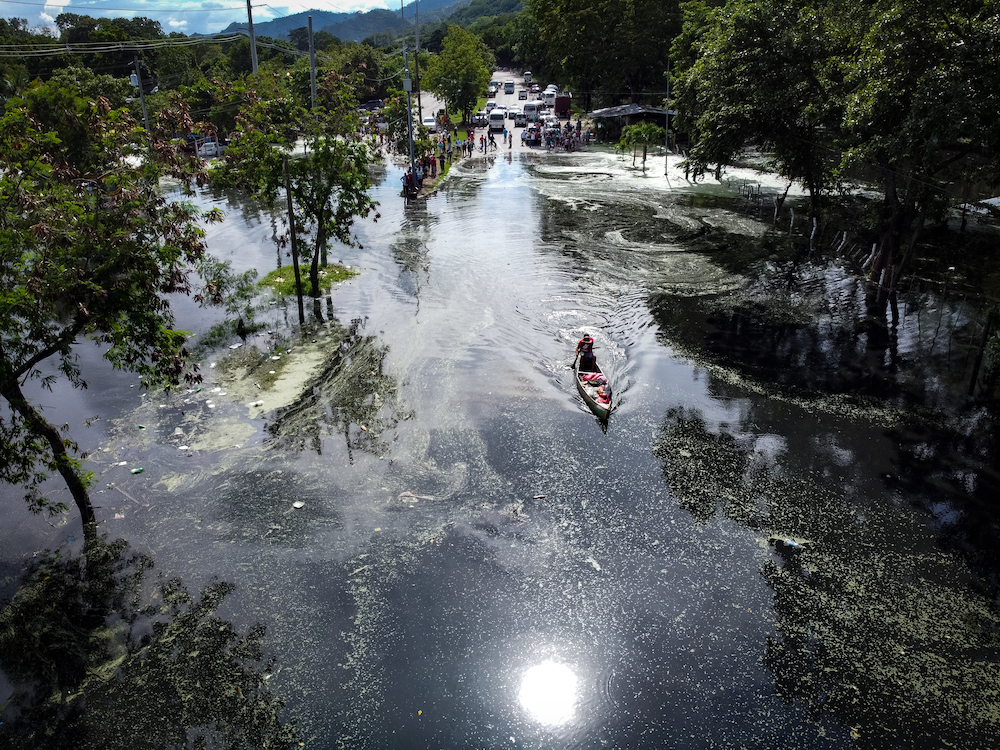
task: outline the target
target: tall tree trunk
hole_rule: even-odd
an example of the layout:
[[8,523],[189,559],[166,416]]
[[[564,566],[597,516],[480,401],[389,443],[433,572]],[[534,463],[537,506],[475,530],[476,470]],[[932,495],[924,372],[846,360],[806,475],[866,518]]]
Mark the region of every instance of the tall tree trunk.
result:
[[12,380],[2,394],[12,409],[22,416],[35,433],[47,441],[53,454],[53,462],[68,487],[81,515],[84,526],[96,523],[96,516],[84,481],[77,472],[73,461],[66,451],[66,447],[59,430],[42,417],[40,413],[27,401],[16,380]]
[[314,250],[309,273],[310,281],[312,288],[312,296],[317,299],[321,293],[319,283],[319,269],[321,257],[325,266],[326,247],[326,240],[325,217],[326,211],[325,206],[321,206],[318,211],[317,220],[316,246]]
[[287,155],[284,159],[284,175],[288,212],[290,239],[296,290],[299,321],[300,326],[304,326],[304,314],[303,297],[299,263],[298,247],[295,226],[294,208],[288,166],[288,158]]

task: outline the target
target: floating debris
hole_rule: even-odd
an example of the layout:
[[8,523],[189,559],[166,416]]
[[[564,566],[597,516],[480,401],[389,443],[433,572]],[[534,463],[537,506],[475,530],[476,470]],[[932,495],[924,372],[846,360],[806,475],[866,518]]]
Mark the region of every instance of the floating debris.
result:
[[292,507],[296,509],[301,509],[306,504],[302,501],[296,501],[292,503]]
[[230,350],[235,350],[242,347],[243,345],[242,343],[238,342],[229,346]]
[[540,499],[545,499],[547,495],[543,494],[538,494],[533,497],[533,499],[539,500]]
[[190,447],[186,445],[180,445],[182,446],[178,446],[178,450],[185,451],[190,449]]
[[131,474],[135,475],[143,473],[144,469],[142,467],[138,467],[138,468],[131,469]]

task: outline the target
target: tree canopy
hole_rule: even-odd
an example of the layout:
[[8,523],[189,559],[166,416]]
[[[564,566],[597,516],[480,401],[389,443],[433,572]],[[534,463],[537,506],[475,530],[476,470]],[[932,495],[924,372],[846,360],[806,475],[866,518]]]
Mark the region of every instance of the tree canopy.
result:
[[926,219],[939,217],[947,202],[947,185],[956,180],[996,185],[1000,180],[1000,123],[995,116],[1000,88],[998,6],[996,0],[949,0],[931,5],[913,0],[885,0],[863,5],[839,3],[834,0],[732,0],[715,12],[700,2],[684,4],[686,18],[677,91],[682,126],[693,134],[692,162],[699,167],[729,164],[748,146],[764,147],[774,153],[779,171],[805,183],[812,195],[814,216],[820,210],[823,195],[845,180],[873,179],[881,184],[883,200],[870,225],[878,250],[871,275],[891,290]]
[[137,372],[146,386],[175,384],[185,375],[185,333],[175,329],[168,294],[190,291],[186,266],[204,255],[203,233],[192,206],[167,202],[158,191],[158,176],[169,173],[184,179],[195,177],[171,148],[150,150],[146,132],[137,127],[127,111],[111,109],[106,99],[84,100],[73,90],[54,83],[37,85],[26,99],[9,102],[0,124],[0,247],[0,395],[10,410],[0,415],[0,480],[24,486],[31,509],[54,508],[38,491],[50,472],[58,472],[68,485],[85,523],[95,520],[87,491],[90,480],[81,456],[71,455],[73,447],[24,392],[25,381],[52,382],[42,376],[42,364],[55,359],[62,375],[78,388],[86,387],[76,363],[76,348],[89,338],[106,347],[104,357],[113,367]]
[[460,110],[467,122],[479,99],[486,90],[495,66],[494,55],[478,36],[454,24],[448,28],[448,32],[442,43],[442,51],[432,62],[424,77],[424,85],[447,102],[450,108]]

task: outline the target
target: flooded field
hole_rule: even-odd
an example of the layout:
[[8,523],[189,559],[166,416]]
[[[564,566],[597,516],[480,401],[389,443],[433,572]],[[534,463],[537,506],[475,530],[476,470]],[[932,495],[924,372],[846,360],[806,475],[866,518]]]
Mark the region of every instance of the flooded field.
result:
[[[90,454],[102,535],[128,542],[106,549],[107,579],[130,596],[105,612],[108,591],[75,590],[83,534],[74,514],[47,520],[28,515],[15,488],[0,489],[0,595],[11,600],[27,568],[43,559],[31,601],[21,589],[14,625],[26,631],[85,601],[96,631],[112,611],[133,642],[113,638],[88,680],[88,711],[66,719],[81,747],[168,746],[200,732],[220,748],[225,730],[248,745],[329,748],[785,747],[810,748],[989,748],[1000,729],[1000,619],[997,614],[997,466],[992,413],[965,398],[984,318],[974,296],[932,281],[911,282],[892,307],[895,325],[881,326],[845,252],[809,251],[806,227],[770,235],[770,213],[738,195],[750,172],[691,186],[679,170],[641,173],[609,152],[505,155],[457,164],[436,196],[405,205],[398,195],[400,171],[390,166],[376,191],[383,219],[359,227],[363,248],[336,248],[331,257],[361,272],[324,299],[305,336],[297,335],[295,301],[263,300],[261,333],[205,349],[202,388],[144,395],[131,375],[106,371],[95,347],[82,353],[89,390],[38,392],[39,402]],[[224,209],[228,221],[208,229],[209,250],[238,270],[270,271],[280,262],[270,217],[207,192],[198,201]],[[618,404],[605,427],[593,417],[575,390],[571,368],[576,340],[590,332]],[[0,682],[7,726],[20,711],[55,726],[59,712],[15,691],[43,661],[25,657]],[[178,299],[180,326],[204,336],[220,315]]]

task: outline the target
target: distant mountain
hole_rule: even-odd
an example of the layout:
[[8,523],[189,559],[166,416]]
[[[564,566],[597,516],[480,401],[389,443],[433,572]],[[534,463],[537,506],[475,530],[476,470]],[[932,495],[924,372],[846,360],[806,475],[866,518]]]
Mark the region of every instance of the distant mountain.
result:
[[[382,33],[391,29],[398,31],[400,27],[400,10],[375,9],[365,12],[349,13],[311,10],[264,22],[254,24],[255,35],[287,39],[289,30],[308,26],[308,16],[313,16],[313,31],[322,30],[332,34],[343,41],[360,41],[374,34]],[[419,0],[418,4],[411,1],[404,9],[405,22],[408,28],[412,28],[416,6],[421,24],[441,18],[472,2],[472,0]],[[221,34],[248,30],[248,23],[231,23]]]

